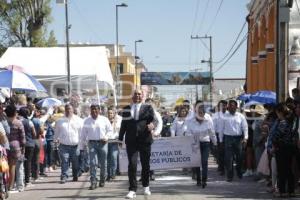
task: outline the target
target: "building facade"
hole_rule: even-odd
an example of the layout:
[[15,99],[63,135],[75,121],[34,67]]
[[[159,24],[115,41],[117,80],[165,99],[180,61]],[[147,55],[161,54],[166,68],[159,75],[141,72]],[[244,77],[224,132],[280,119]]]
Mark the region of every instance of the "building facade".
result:
[[276,0],[253,0],[248,4],[249,14],[247,18],[248,26],[248,33],[246,73],[246,89],[247,93],[251,93],[260,90],[269,90],[276,91],[276,56],[275,52],[276,38]]
[[[260,90],[270,90],[279,93],[278,96],[279,100],[283,100],[289,95],[291,95],[291,90],[296,87],[299,87],[300,67],[300,47],[299,43],[300,31],[300,14],[299,10],[300,6],[300,0],[251,0],[248,6],[249,14],[247,18],[248,26],[247,60],[246,79],[246,90],[248,94]],[[283,34],[281,27],[276,28],[278,23],[282,24],[282,22],[287,22],[287,32]],[[277,53],[279,59],[277,64],[276,57]],[[276,44],[282,44],[277,48]],[[281,50],[277,52],[280,47]],[[280,4],[277,6],[278,1]],[[276,13],[280,10],[278,14]]]

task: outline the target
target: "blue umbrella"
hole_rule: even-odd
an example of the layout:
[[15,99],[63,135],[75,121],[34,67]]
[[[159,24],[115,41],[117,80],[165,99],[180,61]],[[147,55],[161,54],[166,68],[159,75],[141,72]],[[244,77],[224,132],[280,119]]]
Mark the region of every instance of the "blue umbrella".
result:
[[253,101],[259,102],[263,104],[275,104],[276,102],[276,93],[272,91],[264,90],[260,91],[258,91],[253,94],[250,96],[250,100]]
[[251,94],[243,93],[245,94],[241,94],[237,99],[238,100],[244,101],[248,101],[250,98]]
[[19,89],[23,90],[36,91],[46,92],[46,90],[41,83],[39,83],[36,79],[29,75],[25,73],[15,70],[2,70],[4,71],[0,71],[0,88]]
[[58,106],[62,105],[62,102],[59,100],[55,98],[47,98],[43,99],[37,102],[37,106],[38,105],[41,107],[45,107],[50,108],[48,107]]

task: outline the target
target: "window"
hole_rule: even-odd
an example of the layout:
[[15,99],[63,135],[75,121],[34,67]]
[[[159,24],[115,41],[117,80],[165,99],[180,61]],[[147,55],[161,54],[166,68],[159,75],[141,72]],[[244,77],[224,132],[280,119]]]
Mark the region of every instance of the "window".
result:
[[123,63],[119,63],[119,74],[123,74],[124,72],[124,68]]

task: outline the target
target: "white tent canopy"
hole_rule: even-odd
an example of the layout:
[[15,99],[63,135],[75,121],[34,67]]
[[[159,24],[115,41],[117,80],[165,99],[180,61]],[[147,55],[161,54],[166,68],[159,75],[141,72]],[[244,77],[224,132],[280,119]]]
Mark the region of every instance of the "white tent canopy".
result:
[[[35,47],[9,47],[0,59],[0,67],[4,67],[10,65],[14,65],[22,67],[25,71],[25,72],[38,78],[42,80],[48,77],[58,77],[67,76],[66,53],[66,47],[47,47],[43,48]],[[110,86],[112,90],[114,89],[113,84],[113,79],[111,71],[109,66],[108,59],[107,51],[105,47],[99,47],[70,47],[70,72],[71,76],[94,76],[97,81],[106,82]]]

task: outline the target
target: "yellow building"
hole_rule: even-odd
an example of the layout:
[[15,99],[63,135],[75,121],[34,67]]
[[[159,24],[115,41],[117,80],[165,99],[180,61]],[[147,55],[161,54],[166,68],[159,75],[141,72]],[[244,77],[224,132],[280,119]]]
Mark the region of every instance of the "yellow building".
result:
[[[116,89],[116,93],[119,94],[119,98],[117,98],[118,106],[122,107],[131,103],[131,99],[133,90],[137,87],[140,87],[140,78],[139,80],[141,70],[137,69],[139,68],[135,66],[135,61],[134,57],[131,52],[125,52],[124,49],[124,45],[119,45],[118,60],[117,59],[115,51],[116,51],[116,46],[112,44],[110,45],[105,45],[108,50],[109,50],[110,54],[109,59],[109,63],[112,73],[116,82],[116,79],[119,85]],[[117,73],[116,69],[117,63],[118,61],[119,66],[119,70]]]
[[[119,45],[118,52],[118,61],[117,61],[116,50],[116,44],[72,44],[69,46],[105,46],[107,49],[108,59],[111,71],[115,82],[118,82],[118,86],[116,87],[117,103],[119,107],[130,104],[133,90],[137,87],[140,87],[140,73],[146,69],[143,63],[137,63],[137,69],[135,66],[135,62],[134,55],[130,52],[125,52],[125,45]],[[116,71],[117,62],[119,65],[119,72]],[[114,102],[111,98],[109,102]]]

